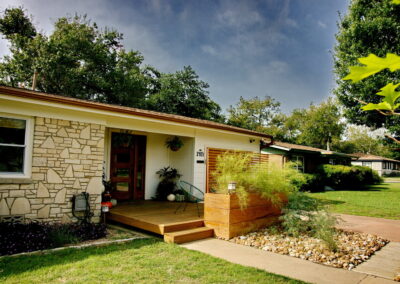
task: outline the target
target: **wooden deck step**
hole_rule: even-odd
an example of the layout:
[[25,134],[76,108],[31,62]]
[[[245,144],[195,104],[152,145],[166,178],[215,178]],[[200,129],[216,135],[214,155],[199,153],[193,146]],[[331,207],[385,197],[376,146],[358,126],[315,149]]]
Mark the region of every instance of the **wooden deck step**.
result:
[[200,220],[187,221],[165,224],[163,228],[163,234],[173,232],[179,231],[192,229],[205,226],[204,225],[204,223],[203,219],[198,219]]
[[164,234],[164,241],[168,243],[182,243],[213,237],[214,233],[213,229],[205,227],[199,227],[197,228],[167,233]]

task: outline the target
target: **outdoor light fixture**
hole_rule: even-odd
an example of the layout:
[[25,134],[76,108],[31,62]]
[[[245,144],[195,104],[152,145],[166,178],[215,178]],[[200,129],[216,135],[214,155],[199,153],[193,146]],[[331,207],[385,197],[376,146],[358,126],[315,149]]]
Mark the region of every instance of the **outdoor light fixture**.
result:
[[265,137],[261,139],[260,142],[260,149],[262,149],[271,145],[272,143],[273,145],[273,141],[272,137]]
[[228,183],[228,192],[234,192],[236,188],[236,182],[232,182]]
[[102,206],[101,209],[102,212],[105,213],[109,212],[109,207],[107,206]]

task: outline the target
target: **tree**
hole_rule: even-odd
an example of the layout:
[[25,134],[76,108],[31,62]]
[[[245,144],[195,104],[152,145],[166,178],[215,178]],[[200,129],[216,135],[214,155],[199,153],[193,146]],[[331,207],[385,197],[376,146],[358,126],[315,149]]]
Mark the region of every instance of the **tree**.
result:
[[287,125],[291,125],[292,131],[292,137],[290,137],[291,142],[321,148],[329,148],[333,140],[339,140],[344,130],[345,123],[341,121],[341,115],[340,110],[335,100],[330,97],[327,101],[323,102],[319,105],[310,105],[309,109],[299,110],[295,110],[292,115],[288,120]]
[[383,143],[384,136],[380,132],[380,134],[373,131],[369,128],[364,126],[349,125],[344,136],[347,138],[345,140],[334,143],[333,147],[336,151],[346,153],[360,153],[377,155],[382,156],[391,157],[392,155],[391,148]]
[[268,132],[268,127],[270,127],[272,123],[281,124],[284,117],[281,116],[280,111],[280,103],[274,99],[268,96],[263,98],[255,97],[247,100],[240,96],[239,102],[234,106],[230,106],[228,110],[228,124],[235,126],[257,131],[262,132]]
[[147,104],[148,108],[166,113],[177,114],[197,118],[222,122],[223,118],[220,106],[212,100],[208,95],[208,91],[209,85],[205,82],[201,80],[191,66],[184,66],[183,70],[170,74],[161,74],[155,83],[155,88],[149,98]]
[[100,30],[97,25],[84,17],[78,16],[70,18],[61,18],[56,21],[53,33],[49,37],[36,31],[29,19],[21,8],[12,8],[5,11],[4,15],[0,20],[0,30],[11,43],[10,51],[12,55],[4,57],[0,65],[0,79],[2,84],[13,86],[30,86],[35,73],[37,73],[37,79],[36,86],[37,90],[90,100],[129,106],[141,107],[148,91],[148,85],[151,81],[148,70],[141,67],[143,58],[138,51],[124,51],[121,42],[123,35],[114,30],[108,29]]
[[[356,0],[351,2],[348,14],[341,19],[339,25],[339,31],[336,36],[337,42],[335,49],[334,59],[335,63],[334,67],[337,78],[337,87],[334,92],[345,107],[345,114],[351,123],[370,126],[376,128],[384,126],[391,132],[394,137],[400,136],[400,116],[396,115],[383,115],[378,110],[365,112],[360,107],[360,105],[371,103],[376,105],[381,103],[382,93],[389,90],[381,88],[384,86],[390,88],[387,84],[390,82],[398,79],[399,75],[398,71],[392,73],[387,70],[368,77],[358,77],[359,80],[363,79],[363,81],[355,84],[342,80],[349,72],[349,68],[358,63],[358,58],[361,58],[359,63],[366,64],[373,62],[378,63],[380,59],[376,56],[383,57],[390,53],[395,53],[400,54],[400,6],[395,5],[389,0]],[[371,75],[370,65],[366,65],[364,70]],[[362,67],[360,66],[354,69],[353,75],[360,71]],[[393,85],[390,91],[393,93],[398,86]],[[374,106],[364,106],[365,110]],[[347,77],[347,79],[356,79],[356,77]],[[375,95],[381,89],[380,96]]]

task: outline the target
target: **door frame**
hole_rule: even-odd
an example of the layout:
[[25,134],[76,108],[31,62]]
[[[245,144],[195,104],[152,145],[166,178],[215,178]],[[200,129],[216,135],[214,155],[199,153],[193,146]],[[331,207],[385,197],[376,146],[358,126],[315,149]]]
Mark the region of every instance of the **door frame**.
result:
[[[125,129],[113,128],[108,128],[105,132],[105,138],[106,144],[104,156],[104,164],[103,168],[104,174],[106,180],[111,180],[111,167],[112,161],[111,163],[112,155],[112,133],[125,133],[138,136],[144,136],[145,143],[144,147],[143,160],[144,158],[143,167],[143,183],[142,181],[143,187],[143,195],[141,199],[145,200],[146,186],[147,154],[147,133],[139,131],[134,131]],[[125,201],[133,201],[135,193],[134,190],[131,195],[129,200]],[[133,178],[136,180],[136,176],[137,172],[136,171]],[[137,147],[134,152],[137,153]]]

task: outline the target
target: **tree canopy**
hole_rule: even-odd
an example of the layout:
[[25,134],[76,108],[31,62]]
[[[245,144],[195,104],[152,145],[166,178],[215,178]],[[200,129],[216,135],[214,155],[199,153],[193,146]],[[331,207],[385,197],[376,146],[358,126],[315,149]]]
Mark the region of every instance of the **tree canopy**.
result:
[[200,80],[195,71],[190,67],[185,67],[183,71],[170,74],[161,74],[156,68],[143,65],[144,58],[139,51],[126,50],[122,44],[123,35],[115,30],[107,28],[101,29],[85,16],[63,17],[56,20],[54,26],[54,31],[49,36],[38,32],[22,7],[6,9],[0,20],[0,31],[9,42],[11,55],[5,56],[0,63],[0,84],[16,87],[31,87],[36,76],[36,90],[89,100],[133,107],[148,108],[159,111],[212,120],[221,120],[220,107],[210,99],[207,92],[208,84]]
[[[400,136],[400,117],[383,115],[377,111],[373,111],[365,112],[360,108],[363,104],[368,103],[379,104],[383,94],[387,94],[387,90],[381,89],[390,82],[398,80],[400,72],[392,72],[385,70],[372,76],[369,75],[379,72],[379,69],[373,68],[374,64],[365,66],[355,67],[352,71],[354,77],[347,79],[363,79],[363,81],[354,84],[350,82],[341,80],[349,74],[350,67],[357,64],[359,59],[365,61],[359,63],[370,63],[370,59],[374,59],[373,62],[378,63],[380,56],[383,61],[388,53],[400,54],[400,6],[394,4],[389,0],[355,0],[350,3],[348,14],[341,18],[339,24],[339,33],[336,35],[337,43],[335,47],[334,60],[335,62],[334,69],[337,76],[337,86],[334,91],[338,98],[345,108],[345,114],[351,123],[370,126],[376,128],[384,126],[395,136]],[[367,71],[361,68],[367,68],[369,72],[362,72],[357,75],[357,71]],[[381,96],[376,96],[377,92],[381,92]],[[370,57],[375,55],[375,59]]]

